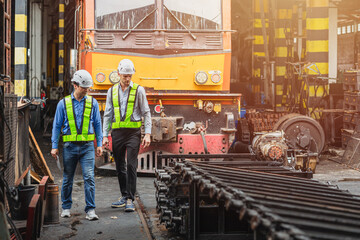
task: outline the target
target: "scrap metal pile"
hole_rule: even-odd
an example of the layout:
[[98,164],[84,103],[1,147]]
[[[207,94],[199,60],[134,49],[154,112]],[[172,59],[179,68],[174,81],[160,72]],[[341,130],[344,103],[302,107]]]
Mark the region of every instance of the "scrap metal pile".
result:
[[266,161],[257,161],[242,154],[221,159],[220,156],[207,156],[200,155],[194,160],[186,160],[190,156],[182,156],[178,157],[169,155],[158,156],[158,163],[166,159],[172,162],[171,167],[166,167],[156,172],[157,179],[155,181],[157,204],[157,208],[160,214],[160,221],[164,223],[166,227],[184,236],[188,239],[325,239],[360,239],[360,197],[308,178],[312,178],[312,172],[296,171],[287,168],[276,162]]

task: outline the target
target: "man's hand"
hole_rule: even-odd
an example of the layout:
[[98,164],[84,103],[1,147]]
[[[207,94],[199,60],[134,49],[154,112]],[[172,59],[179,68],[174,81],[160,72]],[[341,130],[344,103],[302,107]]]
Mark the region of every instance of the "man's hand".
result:
[[150,138],[150,134],[145,134],[144,138],[143,139],[142,144],[143,148],[145,148],[149,146],[151,141]]
[[59,154],[59,150],[57,149],[53,149],[51,150],[51,154],[56,160],[57,158],[57,157]]
[[97,147],[96,152],[96,156],[98,157],[102,156],[103,151],[102,147]]
[[103,137],[103,139],[102,143],[103,147],[107,147],[108,149],[109,145],[109,142],[108,137]]

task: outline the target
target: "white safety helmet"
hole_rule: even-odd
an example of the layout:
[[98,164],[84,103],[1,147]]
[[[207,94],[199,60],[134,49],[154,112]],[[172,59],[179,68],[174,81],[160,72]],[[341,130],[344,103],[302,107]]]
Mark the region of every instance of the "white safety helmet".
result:
[[125,59],[121,60],[118,66],[118,70],[119,74],[131,74],[131,75],[135,73],[135,69],[134,65],[132,61],[128,59]]
[[75,72],[71,81],[72,82],[77,84],[81,87],[86,88],[92,87],[93,85],[93,81],[92,77],[88,71],[84,70],[79,70]]

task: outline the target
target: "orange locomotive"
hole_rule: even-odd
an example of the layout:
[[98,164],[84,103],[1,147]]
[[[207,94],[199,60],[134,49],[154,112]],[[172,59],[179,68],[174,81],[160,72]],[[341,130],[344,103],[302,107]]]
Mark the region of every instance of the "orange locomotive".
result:
[[231,0],[185,0],[181,1],[163,0],[136,0],[132,1],[92,0],[83,0],[81,4],[78,18],[79,26],[77,33],[78,44],[78,66],[87,70],[93,75],[94,85],[91,94],[100,102],[100,110],[104,111],[106,90],[120,80],[116,71],[120,59],[129,58],[135,63],[136,72],[131,80],[145,87],[152,115],[152,143],[150,149],[140,149],[139,171],[154,171],[156,152],[185,154],[192,153],[226,153],[232,142],[235,130],[235,120],[239,117],[240,107],[240,94],[230,94],[231,36]]

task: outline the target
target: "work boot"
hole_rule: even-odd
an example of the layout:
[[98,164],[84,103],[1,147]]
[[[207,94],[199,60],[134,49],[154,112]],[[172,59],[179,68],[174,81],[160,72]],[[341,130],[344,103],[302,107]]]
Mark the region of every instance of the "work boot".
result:
[[111,206],[113,208],[118,208],[125,207],[126,203],[126,199],[125,197],[121,197],[117,202],[113,202]]
[[67,218],[71,217],[70,210],[71,209],[63,209],[61,215],[62,218]]
[[135,207],[133,201],[131,199],[127,199],[127,201],[125,207],[125,212],[133,212],[135,211]]
[[86,219],[88,219],[90,221],[94,220],[98,220],[100,218],[95,214],[95,210],[94,209],[90,209],[87,213],[86,215]]

